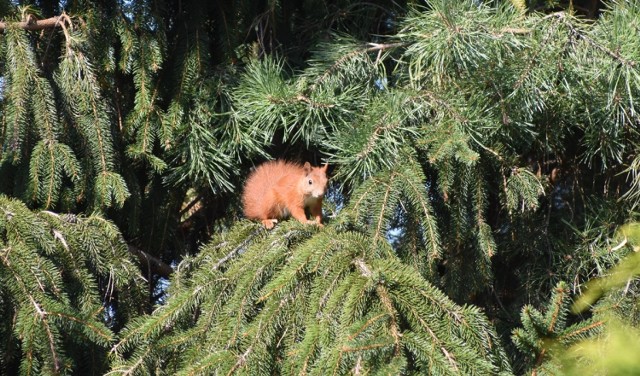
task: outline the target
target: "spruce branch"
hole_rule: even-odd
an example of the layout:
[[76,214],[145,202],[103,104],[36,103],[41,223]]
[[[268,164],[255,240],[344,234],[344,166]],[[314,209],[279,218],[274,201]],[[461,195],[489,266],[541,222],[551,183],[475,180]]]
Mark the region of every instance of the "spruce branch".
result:
[[[372,243],[372,235],[339,231],[326,227],[323,232],[309,231],[303,224],[282,222],[271,232],[247,241],[245,236],[256,229],[241,222],[228,234],[213,240],[196,259],[187,263],[192,277],[182,281],[166,305],[124,332],[122,341],[113,348],[119,358],[115,369],[123,369],[122,364],[141,367],[140,372],[149,371],[148,366],[140,364],[138,354],[147,353],[149,348],[157,349],[151,357],[163,354],[176,354],[175,349],[193,342],[214,350],[204,357],[187,353],[172,371],[179,375],[203,372],[266,374],[273,371],[270,361],[276,357],[282,360],[276,370],[298,374],[306,370],[316,374],[344,374],[352,369],[375,370],[391,361],[390,369],[401,370],[404,364],[424,371],[438,369],[428,362],[420,362],[422,354],[430,358],[438,358],[438,367],[445,372],[486,371],[499,369],[484,353],[481,360],[471,360],[486,349],[476,353],[479,338],[495,340],[494,333],[471,333],[486,325],[477,312],[458,308],[409,268],[404,267],[390,252],[382,250],[383,242]],[[176,329],[193,310],[204,313],[187,328],[192,338]],[[439,346],[414,347],[415,338],[426,335],[425,329],[438,341]],[[225,262],[225,268],[211,268],[241,247],[245,251]],[[444,327],[436,322],[443,314],[458,323]],[[126,351],[136,345],[135,354],[127,361]]]
[[[113,334],[103,321],[104,305],[98,293],[98,278],[113,278],[113,284],[119,288],[126,284],[120,276],[127,274],[127,255],[119,253],[113,245],[105,246],[111,238],[108,227],[92,228],[84,226],[90,219],[81,218],[75,221],[68,221],[61,215],[48,211],[33,213],[21,203],[0,195],[0,211],[7,214],[0,219],[1,247],[0,262],[3,266],[0,271],[0,286],[3,291],[10,291],[12,298],[4,301],[15,313],[15,318],[9,325],[13,334],[10,340],[20,342],[23,354],[22,372],[44,371],[58,372],[71,366],[78,357],[67,349],[82,343],[89,344],[98,348],[107,346],[113,340]],[[110,249],[97,257],[103,258],[94,263],[88,250],[93,245]],[[103,273],[105,269],[119,271]],[[115,263],[111,257],[118,259]]]
[[531,306],[525,306],[521,314],[522,328],[518,328],[513,331],[512,339],[519,350],[525,353],[530,359],[530,367],[532,372],[542,369],[556,367],[559,355],[569,346],[584,338],[595,335],[602,330],[603,321],[593,318],[567,326],[567,315],[570,309],[571,299],[568,286],[565,282],[560,282],[556,286],[548,303],[545,315]]

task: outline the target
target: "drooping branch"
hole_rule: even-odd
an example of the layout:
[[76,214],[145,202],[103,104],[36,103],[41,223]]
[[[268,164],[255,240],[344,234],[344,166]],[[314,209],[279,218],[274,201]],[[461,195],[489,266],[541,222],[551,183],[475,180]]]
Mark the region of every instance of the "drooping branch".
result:
[[27,15],[25,21],[7,23],[7,22],[0,21],[0,31],[4,31],[10,26],[30,31],[47,29],[52,28],[59,27],[63,26],[63,22],[69,22],[69,16],[64,13],[62,15],[58,16],[51,17],[46,19],[38,20],[32,15]]

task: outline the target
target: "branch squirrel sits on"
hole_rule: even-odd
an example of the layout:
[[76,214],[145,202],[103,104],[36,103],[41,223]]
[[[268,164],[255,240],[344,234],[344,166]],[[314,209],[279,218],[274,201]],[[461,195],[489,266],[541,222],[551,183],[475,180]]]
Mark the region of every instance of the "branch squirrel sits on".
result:
[[[322,204],[328,181],[326,174],[328,164],[321,167],[312,167],[308,161],[303,165],[281,160],[266,162],[257,167],[249,176],[245,184],[242,200],[245,216],[249,219],[260,220],[268,230],[272,228],[278,220],[291,216],[303,223],[314,223],[322,227]],[[312,216],[313,220],[308,220],[305,210]]]

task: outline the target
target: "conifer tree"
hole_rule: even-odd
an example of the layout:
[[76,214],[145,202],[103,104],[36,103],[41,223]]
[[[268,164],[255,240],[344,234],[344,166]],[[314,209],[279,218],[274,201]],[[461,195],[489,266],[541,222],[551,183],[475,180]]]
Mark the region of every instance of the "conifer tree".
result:
[[[640,197],[638,144],[639,36],[633,31],[640,14],[637,0],[548,2],[538,1],[284,1],[252,2],[151,0],[0,2],[0,108],[2,124],[0,135],[0,296],[3,321],[2,370],[25,373],[163,374],[242,373],[511,374],[560,366],[544,357],[540,339],[568,337],[596,322],[568,316],[569,295],[579,293],[585,281],[602,275],[632,250],[613,236],[620,225],[632,219]],[[324,210],[326,226],[322,229],[284,221],[270,232],[241,218],[239,195],[246,175],[261,161],[277,158],[329,163],[332,181]],[[636,297],[633,284],[619,299],[625,307]]]

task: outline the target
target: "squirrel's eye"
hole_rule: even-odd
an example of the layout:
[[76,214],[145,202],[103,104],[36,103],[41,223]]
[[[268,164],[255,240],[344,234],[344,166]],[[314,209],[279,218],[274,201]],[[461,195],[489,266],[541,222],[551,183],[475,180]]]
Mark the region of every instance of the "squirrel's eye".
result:
[[312,180],[310,180],[308,181],[309,185],[312,185],[313,181],[312,183]]

